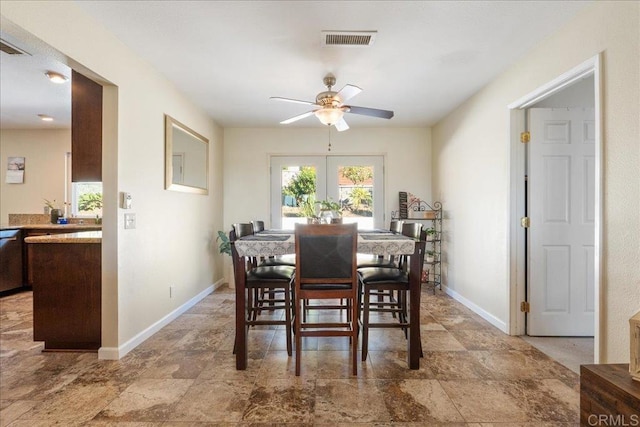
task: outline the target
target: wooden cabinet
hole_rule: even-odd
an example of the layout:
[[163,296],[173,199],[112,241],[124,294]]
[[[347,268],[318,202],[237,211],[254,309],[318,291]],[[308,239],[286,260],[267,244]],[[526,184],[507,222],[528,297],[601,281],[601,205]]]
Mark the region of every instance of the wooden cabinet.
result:
[[34,341],[45,341],[45,350],[97,350],[101,344],[101,243],[27,243],[33,281]]
[[[72,224],[63,228],[31,228],[23,230],[23,234],[24,238],[28,237],[49,235],[70,233],[80,231],[92,231],[101,230],[101,226],[91,227],[87,226],[80,228],[74,227]],[[24,261],[23,270],[23,283],[30,286],[33,286],[33,273],[34,267],[32,264],[30,254],[30,246],[26,244],[23,244],[23,257]]]
[[21,288],[23,284],[23,244],[21,230],[17,229],[0,230],[0,292]]
[[72,182],[102,182],[102,86],[73,70],[72,75]]

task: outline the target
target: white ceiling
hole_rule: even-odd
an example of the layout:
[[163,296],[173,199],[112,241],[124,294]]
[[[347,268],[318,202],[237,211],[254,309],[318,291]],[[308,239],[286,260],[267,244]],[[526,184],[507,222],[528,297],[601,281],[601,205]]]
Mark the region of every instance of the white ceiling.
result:
[[[277,127],[282,120],[309,110],[305,105],[272,101],[268,97],[277,96],[313,101],[317,93],[325,90],[321,78],[331,72],[337,77],[336,90],[348,83],[361,87],[364,91],[351,100],[350,105],[395,110],[395,117],[389,120],[347,114],[345,118],[352,128],[380,126],[408,127],[432,125],[494,78],[538,43],[561,27],[590,1],[117,1],[75,1],[78,5],[113,33],[126,45],[163,74],[191,99],[207,111],[223,127]],[[70,109],[68,96],[57,92],[47,95],[41,87],[43,69],[54,65],[38,62],[20,64],[1,53],[1,122],[2,128],[32,126],[34,116],[49,107],[68,123],[68,115],[57,108]],[[361,48],[320,47],[322,30],[376,30],[377,36],[374,46]],[[322,126],[314,116],[286,126]]]

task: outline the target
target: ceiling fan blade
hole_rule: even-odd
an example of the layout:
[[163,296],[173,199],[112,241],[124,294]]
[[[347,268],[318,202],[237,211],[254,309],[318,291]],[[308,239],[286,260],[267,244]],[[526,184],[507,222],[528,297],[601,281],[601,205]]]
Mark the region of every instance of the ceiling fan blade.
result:
[[270,99],[280,101],[290,102],[295,103],[307,105],[316,105],[314,102],[301,100],[292,99],[288,98],[278,97],[270,97]]
[[394,111],[376,109],[363,107],[351,106],[344,106],[348,108],[346,111],[350,113],[363,115],[381,118],[390,119],[394,116]]
[[344,131],[349,129],[349,127],[345,120],[344,121],[344,117],[339,120],[339,121],[335,123],[335,126],[338,131]]
[[314,114],[314,111],[308,111],[308,112],[292,117],[286,120],[280,122],[280,124],[289,124],[291,123],[299,120],[305,118]]
[[342,103],[343,103],[350,99],[361,92],[363,90],[362,89],[358,87],[353,85],[347,84],[337,93],[337,95],[340,99]]

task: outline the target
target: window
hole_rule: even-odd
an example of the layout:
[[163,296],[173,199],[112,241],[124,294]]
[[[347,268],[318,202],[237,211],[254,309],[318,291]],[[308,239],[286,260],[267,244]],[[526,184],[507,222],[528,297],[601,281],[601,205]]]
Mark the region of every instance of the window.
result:
[[71,182],[71,153],[67,153],[66,159],[67,173],[66,172],[67,189],[65,198],[69,207],[65,214],[74,217],[102,217],[103,186],[101,182]]
[[71,194],[71,215],[79,217],[102,217],[102,182],[76,182],[71,185],[72,189]]

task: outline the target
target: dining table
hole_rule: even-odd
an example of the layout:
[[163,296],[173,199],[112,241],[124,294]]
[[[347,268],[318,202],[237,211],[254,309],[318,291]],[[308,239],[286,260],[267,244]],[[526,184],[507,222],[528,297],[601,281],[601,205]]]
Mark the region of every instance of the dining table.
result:
[[[409,256],[409,319],[410,325],[407,343],[407,357],[408,367],[415,370],[419,368],[421,354],[420,331],[420,301],[421,287],[419,245],[416,239],[386,230],[358,230],[357,249],[358,253],[386,256],[394,256],[405,255]],[[266,257],[295,254],[295,230],[269,229],[250,235],[241,237],[232,242],[233,248],[242,261],[247,257]],[[236,301],[236,332],[235,336],[236,370],[243,370],[247,369],[248,355],[246,317],[246,294],[245,281],[246,277],[245,262],[240,262],[235,265]]]

